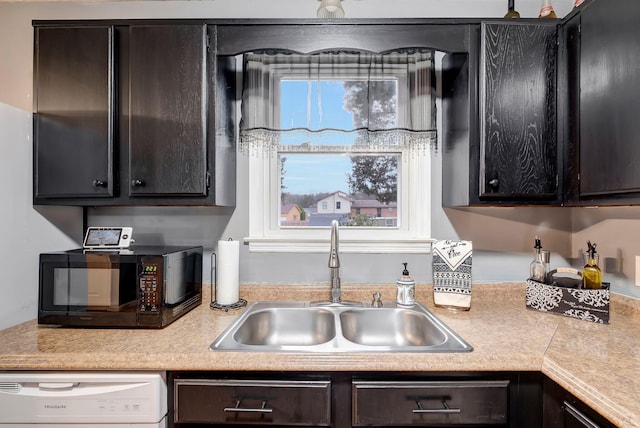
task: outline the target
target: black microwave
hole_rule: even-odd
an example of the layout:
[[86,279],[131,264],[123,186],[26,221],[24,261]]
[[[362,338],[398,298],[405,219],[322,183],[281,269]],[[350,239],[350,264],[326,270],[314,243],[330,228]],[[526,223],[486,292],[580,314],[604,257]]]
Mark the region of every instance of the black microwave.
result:
[[39,254],[39,290],[38,323],[80,327],[153,328],[163,328],[202,303],[202,247],[161,247],[153,246],[116,250],[96,250],[78,249],[61,252]]

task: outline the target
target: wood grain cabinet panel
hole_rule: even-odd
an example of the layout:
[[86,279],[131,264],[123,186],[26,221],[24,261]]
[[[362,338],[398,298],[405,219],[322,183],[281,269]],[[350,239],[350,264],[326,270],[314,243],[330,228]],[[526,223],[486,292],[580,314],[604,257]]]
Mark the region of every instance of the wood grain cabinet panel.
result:
[[130,30],[130,91],[129,191],[131,195],[207,195],[206,118],[206,25],[167,25],[161,26],[132,26]]
[[633,0],[609,2],[599,0],[590,2],[580,11],[579,78],[578,86],[580,107],[579,144],[579,190],[581,199],[601,202],[616,197],[626,198],[632,197],[637,201],[640,194],[640,123],[637,112],[638,99],[640,95],[640,49],[637,42],[640,36],[640,2]]
[[35,33],[34,84],[35,88],[34,105],[34,198],[54,198],[111,197],[114,192],[113,171],[112,70],[112,50],[113,32],[110,26],[94,27],[58,27],[36,28]]
[[481,28],[480,89],[480,166],[479,197],[489,199],[554,199],[557,194],[558,161],[556,135],[556,29],[554,25],[508,22],[484,22]]
[[508,421],[508,381],[483,381],[397,382],[353,381],[353,426],[443,426],[474,425],[505,425]]
[[226,425],[318,426],[331,426],[331,381],[238,380],[228,379],[184,379],[175,381],[175,395],[174,400],[175,422]]

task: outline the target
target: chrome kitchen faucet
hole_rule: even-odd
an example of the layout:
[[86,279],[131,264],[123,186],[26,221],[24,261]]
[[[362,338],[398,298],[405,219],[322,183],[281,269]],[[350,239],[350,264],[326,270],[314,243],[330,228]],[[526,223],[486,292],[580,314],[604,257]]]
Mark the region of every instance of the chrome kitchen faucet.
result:
[[341,303],[341,282],[339,274],[340,264],[338,250],[339,252],[339,234],[338,232],[339,224],[337,220],[333,220],[331,224],[331,239],[330,254],[328,266],[331,270],[331,303]]
[[328,265],[331,271],[331,297],[329,301],[319,302],[311,302],[310,306],[363,306],[362,302],[348,301],[341,300],[341,282],[339,270],[340,270],[339,249],[339,224],[337,220],[333,220],[331,224],[331,234],[330,255]]

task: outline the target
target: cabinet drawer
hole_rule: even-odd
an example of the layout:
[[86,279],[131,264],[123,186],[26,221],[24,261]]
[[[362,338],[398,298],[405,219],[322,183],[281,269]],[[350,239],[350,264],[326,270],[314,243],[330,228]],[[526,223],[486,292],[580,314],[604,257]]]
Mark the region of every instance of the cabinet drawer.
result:
[[331,419],[331,381],[287,381],[211,380],[177,379],[173,382],[175,387],[174,398],[175,423],[201,423],[265,425],[329,426]]
[[352,417],[353,426],[359,426],[444,425],[482,424],[506,424],[508,413],[508,381],[462,381],[398,382],[354,381],[352,387],[353,402]]

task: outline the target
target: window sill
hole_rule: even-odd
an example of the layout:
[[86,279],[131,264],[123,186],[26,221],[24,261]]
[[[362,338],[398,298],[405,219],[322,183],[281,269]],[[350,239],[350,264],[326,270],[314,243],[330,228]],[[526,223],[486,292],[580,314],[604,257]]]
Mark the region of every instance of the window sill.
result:
[[[339,244],[339,251],[342,253],[364,253],[362,254],[388,253],[428,254],[431,250],[432,239],[417,239],[413,238],[388,240],[382,239],[350,239],[341,237]],[[315,239],[283,237],[284,238],[272,237],[267,238],[245,238],[244,242],[249,245],[249,252],[274,253],[323,253],[329,251],[330,239]]]

